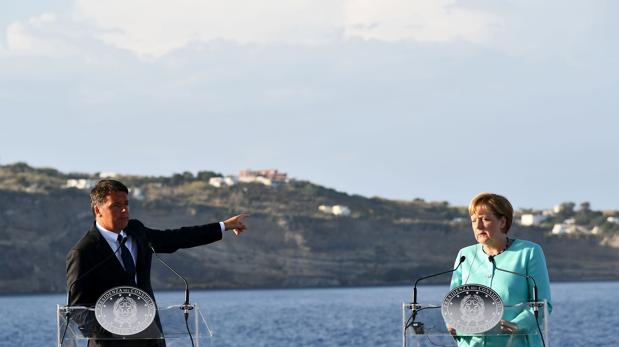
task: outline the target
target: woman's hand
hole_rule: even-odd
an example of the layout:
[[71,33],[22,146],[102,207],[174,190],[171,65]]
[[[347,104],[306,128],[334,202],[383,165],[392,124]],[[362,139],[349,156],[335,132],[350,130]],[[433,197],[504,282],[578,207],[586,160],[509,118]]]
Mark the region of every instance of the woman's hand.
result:
[[452,336],[455,336],[457,334],[456,329],[449,325],[448,324],[447,328],[449,332]]
[[519,330],[517,324],[505,320],[501,320],[499,324],[500,326],[501,331],[503,332],[512,334],[517,332]]

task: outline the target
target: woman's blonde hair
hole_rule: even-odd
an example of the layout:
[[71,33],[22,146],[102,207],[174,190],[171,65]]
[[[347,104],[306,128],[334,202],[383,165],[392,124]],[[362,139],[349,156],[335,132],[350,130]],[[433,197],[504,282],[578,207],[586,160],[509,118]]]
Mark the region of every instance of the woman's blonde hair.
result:
[[489,209],[497,218],[505,217],[506,223],[504,232],[507,233],[512,225],[513,217],[513,208],[508,199],[503,196],[496,194],[483,192],[476,195],[470,202],[468,207],[469,215],[471,216],[477,212],[482,207]]

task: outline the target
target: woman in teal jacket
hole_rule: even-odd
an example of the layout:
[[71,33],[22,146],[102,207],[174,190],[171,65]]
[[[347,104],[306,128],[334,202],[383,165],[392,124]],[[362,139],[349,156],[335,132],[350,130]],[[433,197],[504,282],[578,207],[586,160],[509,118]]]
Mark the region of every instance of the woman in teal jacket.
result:
[[[456,266],[463,255],[467,258],[453,274],[451,282],[451,289],[466,284],[480,284],[491,288],[499,294],[505,307],[502,319],[498,325],[487,334],[496,336],[461,336],[457,338],[459,346],[542,346],[543,342],[539,335],[537,323],[533,311],[526,303],[533,300],[533,283],[524,277],[498,270],[501,269],[532,276],[538,285],[538,301],[547,301],[548,312],[552,310],[549,278],[544,253],[539,245],[529,241],[510,238],[507,235],[513,221],[513,209],[509,201],[503,196],[490,193],[480,193],[469,203],[469,211],[475,238],[478,243],[461,249],[457,255]],[[456,330],[450,327],[452,334],[457,334]],[[494,264],[489,260],[489,256],[493,256]]]

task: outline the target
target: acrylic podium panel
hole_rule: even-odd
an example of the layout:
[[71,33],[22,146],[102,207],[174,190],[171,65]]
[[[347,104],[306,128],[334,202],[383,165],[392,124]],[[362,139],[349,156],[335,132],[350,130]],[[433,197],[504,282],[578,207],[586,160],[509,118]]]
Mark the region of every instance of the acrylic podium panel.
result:
[[100,341],[108,342],[113,345],[113,341],[142,340],[146,339],[153,340],[165,340],[167,347],[181,347],[191,346],[191,338],[196,346],[211,346],[211,340],[212,334],[204,317],[197,304],[193,304],[186,322],[181,305],[176,305],[165,307],[159,307],[157,310],[163,331],[154,323],[142,333],[127,337],[115,336],[103,331],[100,325],[96,322],[94,308],[79,306],[57,306],[57,347],[86,347],[89,339],[95,338]]
[[538,309],[537,323],[533,312],[534,302],[526,302],[515,305],[504,305],[505,312],[512,311],[511,315],[523,314],[520,329],[515,333],[504,333],[497,326],[483,333],[475,334],[465,334],[458,332],[455,336],[449,333],[441,313],[441,305],[423,304],[417,304],[415,311],[412,304],[402,303],[402,347],[453,346],[461,347],[468,346],[500,346],[505,347],[542,346],[542,336],[546,347],[550,346],[548,338],[548,316],[546,302],[536,302]]

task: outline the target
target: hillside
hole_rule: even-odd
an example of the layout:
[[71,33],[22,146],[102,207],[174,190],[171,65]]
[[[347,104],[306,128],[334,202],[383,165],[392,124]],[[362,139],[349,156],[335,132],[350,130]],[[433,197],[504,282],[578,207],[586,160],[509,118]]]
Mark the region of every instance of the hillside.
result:
[[[218,174],[206,171],[194,175],[187,173],[166,177],[118,177],[132,188],[136,198],[131,200],[131,215],[153,228],[164,228],[217,221],[239,212],[250,212],[249,230],[239,238],[227,233],[222,241],[208,246],[185,250],[162,256],[187,277],[193,288],[231,288],[384,285],[405,284],[424,274],[440,271],[450,267],[459,248],[474,242],[464,207],[450,207],[446,202],[394,201],[346,194],[303,181],[292,181],[274,187],[255,183],[241,183],[228,187],[216,188],[208,184],[208,179]],[[95,175],[58,172],[53,169],[34,169],[23,163],[0,167],[0,292],[61,292],[65,290],[65,254],[93,223],[87,189],[63,188],[69,178],[96,179]],[[619,275],[615,270],[619,264],[619,252],[608,241],[609,235],[556,236],[550,234],[548,228],[516,226],[510,232],[513,237],[528,239],[541,244],[545,250],[552,280],[618,280]],[[159,264],[153,263],[153,286],[158,290],[181,287],[180,281]],[[350,216],[336,216],[318,211],[318,205],[347,205],[351,211]]]

